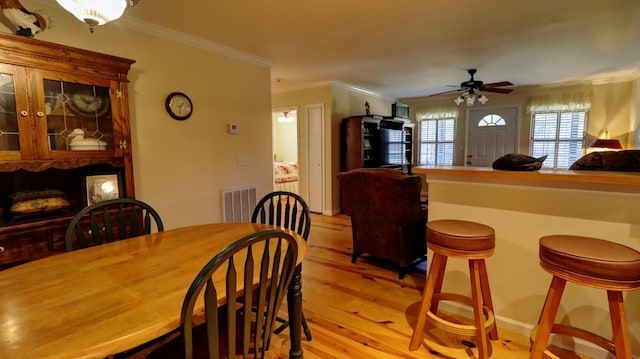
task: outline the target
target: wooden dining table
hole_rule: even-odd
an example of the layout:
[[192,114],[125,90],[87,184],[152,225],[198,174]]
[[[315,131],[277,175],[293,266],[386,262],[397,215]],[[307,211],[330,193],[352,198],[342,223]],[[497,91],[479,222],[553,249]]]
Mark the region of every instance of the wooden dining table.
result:
[[[103,358],[138,346],[179,328],[181,306],[189,285],[205,264],[230,243],[254,232],[278,227],[269,225],[249,223],[215,223],[173,229],[53,256],[0,271],[0,359],[56,359]],[[287,296],[291,341],[290,358],[302,358],[301,337],[301,283],[299,273],[291,282]],[[303,237],[287,230],[294,237],[298,245],[298,264],[306,254],[306,243]]]

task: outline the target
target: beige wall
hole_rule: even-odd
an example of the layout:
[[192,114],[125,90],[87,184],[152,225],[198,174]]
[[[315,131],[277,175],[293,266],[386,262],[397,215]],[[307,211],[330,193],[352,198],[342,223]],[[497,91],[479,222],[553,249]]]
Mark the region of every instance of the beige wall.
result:
[[[278,115],[272,117],[273,139],[273,144],[274,160],[288,162],[298,162],[298,151],[297,140],[298,134],[297,130],[298,128],[297,119],[291,122],[278,122]],[[283,114],[280,112],[276,112],[276,114]]]
[[[45,7],[40,2],[22,1],[27,9],[42,9],[55,18],[55,26],[35,38],[128,58],[136,60],[129,74],[132,133],[136,197],[152,204],[161,214],[167,228],[210,222],[217,222],[222,220],[220,193],[225,189],[244,186],[257,186],[259,196],[272,190],[272,166],[270,69],[266,66],[253,64],[137,31],[118,22],[99,27],[92,35],[86,26],[57,6]],[[194,104],[194,114],[186,121],[174,121],[165,113],[164,104],[166,96],[172,91],[180,91],[189,95]],[[226,132],[228,122],[239,125],[240,134],[232,135]],[[249,160],[249,166],[238,166],[238,156],[246,156]],[[11,32],[1,27],[0,31]]]
[[[536,96],[585,90],[592,91],[592,106],[589,112],[587,134],[587,146],[593,138],[604,137],[604,131],[608,131],[609,137],[619,139],[626,149],[637,148],[638,132],[637,108],[638,98],[637,81],[622,81],[616,82],[574,85],[538,86],[516,88],[510,95],[494,94],[488,94],[489,102],[484,105],[476,104],[473,108],[487,108],[505,106],[520,106],[520,115],[519,152],[529,154],[530,124],[530,114],[526,112],[531,96]],[[448,96],[402,99],[401,102],[409,104],[411,109],[410,116],[415,121],[416,115],[446,106],[450,107],[453,100],[457,94]],[[456,130],[456,152],[454,161],[456,165],[464,165],[464,146],[468,113],[466,105],[462,104],[458,108],[459,115]]]

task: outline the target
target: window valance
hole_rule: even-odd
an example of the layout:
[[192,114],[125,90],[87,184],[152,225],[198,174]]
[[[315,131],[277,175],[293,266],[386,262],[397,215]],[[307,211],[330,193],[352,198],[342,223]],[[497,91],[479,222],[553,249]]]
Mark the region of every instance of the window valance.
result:
[[531,96],[529,100],[529,104],[527,108],[528,113],[560,111],[587,111],[591,106],[593,92],[590,88],[584,90],[580,90],[564,92],[553,92],[541,95]]
[[458,118],[458,107],[454,104],[442,103],[439,104],[432,105],[430,104],[428,108],[421,109],[416,112],[416,119],[419,120],[429,119],[452,118]]

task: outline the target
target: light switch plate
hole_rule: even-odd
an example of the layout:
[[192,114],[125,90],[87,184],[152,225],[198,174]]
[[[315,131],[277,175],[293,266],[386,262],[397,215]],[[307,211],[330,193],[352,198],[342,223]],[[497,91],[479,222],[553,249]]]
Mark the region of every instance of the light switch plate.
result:
[[236,124],[228,124],[228,132],[231,134],[237,134],[239,131],[238,125]]

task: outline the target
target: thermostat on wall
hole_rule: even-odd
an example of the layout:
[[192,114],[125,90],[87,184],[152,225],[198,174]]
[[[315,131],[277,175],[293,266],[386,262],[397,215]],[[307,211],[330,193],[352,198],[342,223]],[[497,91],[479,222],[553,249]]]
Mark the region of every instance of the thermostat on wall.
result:
[[228,124],[228,132],[231,134],[237,134],[239,129],[237,124]]

